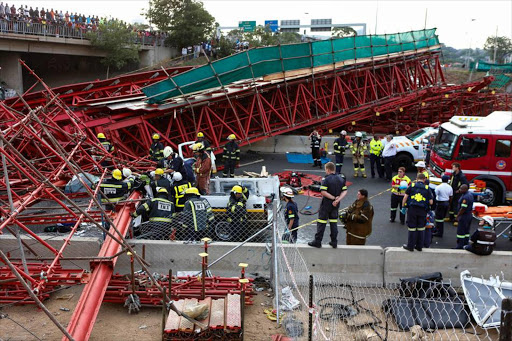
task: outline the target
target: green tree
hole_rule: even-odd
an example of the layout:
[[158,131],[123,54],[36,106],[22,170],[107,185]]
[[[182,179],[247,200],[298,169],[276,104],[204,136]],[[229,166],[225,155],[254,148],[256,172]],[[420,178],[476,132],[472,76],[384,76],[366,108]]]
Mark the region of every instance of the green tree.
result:
[[335,27],[332,31],[332,37],[339,38],[351,36],[355,36],[358,34],[357,33],[353,28],[348,26],[343,26],[345,27]]
[[138,52],[138,48],[134,43],[136,38],[135,33],[131,30],[122,22],[118,20],[110,20],[99,24],[97,32],[88,32],[87,37],[90,39],[92,47],[105,51],[107,55],[101,61],[104,65],[118,69],[120,69],[130,62],[138,62],[139,58]]
[[178,47],[184,47],[194,45],[213,37],[215,32],[215,19],[203,6],[203,2],[192,0],[150,0],[150,8],[145,14],[146,18],[148,19],[162,31],[169,32],[168,42],[172,45]]
[[491,59],[496,61],[498,63],[503,63],[506,56],[512,53],[512,43],[511,39],[505,36],[500,37],[488,37],[484,45],[484,50],[486,50]]

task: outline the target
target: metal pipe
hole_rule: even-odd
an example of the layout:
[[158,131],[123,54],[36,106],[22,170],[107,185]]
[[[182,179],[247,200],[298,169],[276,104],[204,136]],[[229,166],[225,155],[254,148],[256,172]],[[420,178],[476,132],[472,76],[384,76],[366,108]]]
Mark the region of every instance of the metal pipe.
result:
[[36,303],[45,313],[50,319],[59,329],[65,336],[69,341],[74,341],[74,339],[61,324],[57,321],[53,315],[44,305],[39,299],[32,291],[31,289],[18,272],[17,270],[1,250],[0,251],[0,256],[3,260],[5,264],[9,267],[12,272],[25,289],[29,295]]
[[279,287],[278,264],[277,248],[278,236],[277,212],[278,200],[279,199],[275,199],[272,206],[273,218],[273,257],[274,261],[273,268],[274,272],[273,276],[274,286],[274,297],[276,308],[276,315],[277,319],[276,322],[279,327],[280,321],[280,316],[279,293]]

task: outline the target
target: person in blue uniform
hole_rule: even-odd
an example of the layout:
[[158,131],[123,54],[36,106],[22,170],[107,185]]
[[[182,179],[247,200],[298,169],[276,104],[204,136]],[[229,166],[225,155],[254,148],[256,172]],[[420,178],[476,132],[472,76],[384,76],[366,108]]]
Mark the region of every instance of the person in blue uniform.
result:
[[426,178],[424,174],[420,173],[417,178],[417,182],[407,188],[402,204],[402,213],[407,210],[408,241],[407,244],[403,244],[403,248],[409,251],[414,251],[414,249],[421,252],[424,245],[424,237],[425,227],[427,223],[427,214],[433,202],[431,191],[429,190],[428,185],[425,185]]
[[469,243],[470,233],[470,228],[472,217],[473,202],[474,202],[473,196],[468,190],[469,188],[467,184],[461,185],[459,190],[461,194],[458,203],[459,210],[457,214],[456,220],[458,221],[457,230],[457,244],[456,249],[463,249],[463,247]]
[[312,155],[314,163],[313,162],[313,167],[322,167],[320,152],[321,137],[317,130],[315,129],[309,136],[310,141],[311,139],[311,145]]
[[338,230],[337,226],[338,216],[338,210],[340,201],[347,195],[347,189],[345,179],[340,176],[335,174],[335,165],[331,162],[325,163],[325,169],[326,175],[321,184],[320,190],[321,190],[322,199],[319,210],[317,222],[317,232],[314,240],[308,243],[309,246],[321,248],[321,245],[327,222],[329,220],[331,234],[330,235],[331,240],[329,243],[333,248],[337,248],[337,240]]
[[296,229],[299,225],[299,220],[298,209],[297,205],[293,200],[294,195],[292,189],[284,187],[281,191],[283,198],[286,204],[285,206],[284,213],[285,220],[287,224],[287,230],[283,236],[283,240],[292,243],[296,243],[298,234],[298,230]]

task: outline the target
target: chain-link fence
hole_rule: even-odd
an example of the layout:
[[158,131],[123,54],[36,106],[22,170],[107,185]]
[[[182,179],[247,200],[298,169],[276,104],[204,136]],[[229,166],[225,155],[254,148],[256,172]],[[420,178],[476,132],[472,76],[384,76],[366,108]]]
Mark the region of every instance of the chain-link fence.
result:
[[443,281],[440,272],[414,278],[402,279],[399,283],[384,285],[372,283],[354,282],[341,275],[312,273],[296,244],[286,243],[286,223],[279,207],[274,228],[276,245],[274,282],[276,294],[275,303],[276,311],[287,334],[295,340],[307,340],[311,332],[311,340],[498,340],[502,300],[508,296],[512,296],[512,283],[496,278],[485,280],[462,274],[464,287],[455,287],[448,281]]
[[267,209],[247,209],[243,201],[231,202],[224,208],[213,208],[206,198],[185,202],[179,212],[175,212],[163,217],[150,217],[150,212],[146,212],[133,220],[133,236],[138,239],[188,241],[189,242],[199,241],[206,236],[214,241],[235,242],[242,242],[257,234],[251,241],[256,242],[266,242],[271,235],[268,226],[271,220]]

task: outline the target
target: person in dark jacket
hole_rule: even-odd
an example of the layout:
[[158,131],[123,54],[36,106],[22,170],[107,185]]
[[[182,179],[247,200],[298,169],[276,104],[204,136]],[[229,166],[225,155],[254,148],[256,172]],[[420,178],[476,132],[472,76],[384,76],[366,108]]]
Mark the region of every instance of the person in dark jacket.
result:
[[490,255],[493,251],[496,244],[495,242],[497,238],[494,228],[494,219],[490,216],[483,216],[479,223],[479,227],[473,234],[470,239],[471,243],[468,245],[464,246],[464,249],[478,255]]
[[320,153],[321,137],[317,130],[315,129],[309,136],[309,138],[311,142],[311,146],[313,161],[313,167],[317,167],[317,166],[321,168],[322,166]]
[[138,229],[134,231],[135,235],[139,235],[142,233],[144,239],[156,239],[169,238],[171,234],[171,226],[172,218],[175,212],[174,205],[168,198],[169,194],[166,188],[162,187],[159,187],[156,193],[156,197],[148,200],[143,204],[138,207],[136,211],[130,215],[135,218],[142,214],[149,216],[149,223],[145,223],[144,228],[144,232]]
[[171,185],[170,181],[166,178],[164,176],[164,170],[158,167],[155,171],[154,180],[151,182],[151,186],[154,194],[158,192],[158,188],[165,188],[167,191],[167,193],[171,193]]
[[201,198],[200,194],[197,188],[193,187],[185,190],[185,196],[186,200],[184,209],[180,214],[182,228],[177,232],[178,240],[193,240],[198,241],[212,233],[209,229],[215,218],[212,207],[206,198]]
[[236,165],[240,160],[240,149],[237,143],[235,142],[236,138],[235,134],[230,134],[228,137],[229,142],[224,146],[223,151],[223,156],[224,166],[223,177],[229,177],[233,178],[235,174],[235,169]]
[[334,141],[333,146],[335,158],[336,172],[336,174],[341,174],[341,170],[343,165],[344,159],[344,155],[346,150],[347,144],[346,135],[346,131],[342,130],[339,137]]
[[231,241],[241,241],[240,239],[242,238],[245,231],[247,219],[247,214],[246,201],[244,196],[242,187],[238,185],[234,185],[231,191],[226,210],[227,214],[227,220],[229,224],[230,238]]
[[458,204],[460,198],[462,194],[460,188],[463,184],[469,185],[469,183],[461,169],[461,164],[455,161],[452,165],[452,174],[449,183],[453,190],[453,196],[450,203],[449,213],[449,217],[448,221],[452,221],[455,227],[459,224],[455,219],[455,215],[459,209]]
[[282,240],[291,243],[297,243],[299,220],[299,214],[297,204],[293,200],[294,194],[292,188],[282,187],[281,191],[283,199],[286,203],[284,210],[284,214],[285,220],[287,224],[287,229],[283,235]]
[[160,142],[160,135],[155,133],[152,137],[153,141],[153,142],[150,147],[149,153],[151,161],[159,161],[164,158],[163,152],[164,148],[164,146],[162,142]]

